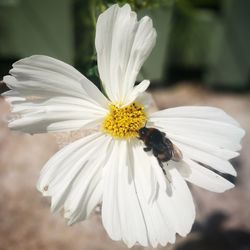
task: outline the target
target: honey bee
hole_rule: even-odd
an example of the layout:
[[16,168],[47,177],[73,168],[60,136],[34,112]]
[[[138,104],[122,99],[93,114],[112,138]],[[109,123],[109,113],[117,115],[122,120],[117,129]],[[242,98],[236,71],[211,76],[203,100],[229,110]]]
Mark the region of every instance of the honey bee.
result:
[[145,152],[152,150],[153,155],[157,158],[159,164],[162,169],[163,172],[166,176],[166,172],[163,165],[163,162],[167,162],[170,160],[177,161],[181,161],[183,157],[182,153],[178,147],[176,146],[167,138],[165,133],[155,128],[150,128],[144,127],[138,130],[139,137],[138,139],[139,139],[143,141],[146,147],[143,148]]

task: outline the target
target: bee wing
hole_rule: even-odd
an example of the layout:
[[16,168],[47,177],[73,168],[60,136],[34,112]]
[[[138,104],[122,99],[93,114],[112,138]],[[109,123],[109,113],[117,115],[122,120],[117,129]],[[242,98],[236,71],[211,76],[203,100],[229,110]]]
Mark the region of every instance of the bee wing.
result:
[[176,145],[172,144],[173,145],[172,156],[171,160],[176,161],[181,161],[183,158],[182,152],[181,151]]

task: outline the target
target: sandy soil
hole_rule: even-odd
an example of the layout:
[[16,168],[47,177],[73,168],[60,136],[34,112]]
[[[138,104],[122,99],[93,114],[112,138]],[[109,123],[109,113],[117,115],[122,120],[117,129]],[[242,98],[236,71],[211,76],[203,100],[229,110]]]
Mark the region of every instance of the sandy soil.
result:
[[[107,237],[97,214],[93,214],[89,220],[72,227],[67,226],[62,216],[51,214],[49,207],[49,200],[42,197],[35,187],[39,172],[44,164],[58,149],[58,144],[62,146],[79,137],[79,133],[62,134],[56,137],[46,134],[33,136],[9,131],[3,121],[8,112],[8,105],[0,97],[0,191],[0,250],[90,250],[99,249],[103,250],[122,249],[127,249],[122,243],[114,242]],[[177,88],[156,90],[152,92],[159,109],[176,106],[187,105],[208,105],[222,108],[239,121],[247,133],[242,143],[243,147],[240,157],[233,161],[238,173],[237,179],[232,179],[236,185],[234,189],[222,194],[211,193],[191,185],[197,210],[197,219],[192,232],[188,237],[181,239],[173,246],[168,246],[163,249],[250,249],[250,157],[249,153],[250,147],[250,94],[232,94],[214,93],[204,89],[190,86],[183,82]],[[132,249],[144,249],[138,246]]]

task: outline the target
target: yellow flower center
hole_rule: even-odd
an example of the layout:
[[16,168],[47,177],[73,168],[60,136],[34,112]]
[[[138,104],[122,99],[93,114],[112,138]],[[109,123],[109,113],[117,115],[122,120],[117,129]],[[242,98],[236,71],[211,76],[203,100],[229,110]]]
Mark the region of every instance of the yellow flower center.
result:
[[138,130],[141,128],[145,126],[146,121],[147,117],[143,106],[137,103],[133,103],[125,107],[117,107],[116,105],[112,104],[110,106],[110,112],[105,118],[102,125],[102,129],[105,133],[109,134],[113,137],[115,138],[126,139],[133,138],[138,136]]

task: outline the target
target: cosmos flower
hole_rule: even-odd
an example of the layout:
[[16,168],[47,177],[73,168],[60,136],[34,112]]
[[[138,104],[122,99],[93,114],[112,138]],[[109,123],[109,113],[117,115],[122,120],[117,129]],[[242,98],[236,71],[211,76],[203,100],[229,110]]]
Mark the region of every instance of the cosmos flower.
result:
[[[4,81],[11,90],[4,93],[5,98],[11,105],[13,119],[9,121],[9,128],[32,133],[69,131],[82,128],[93,129],[93,133],[66,146],[53,156],[42,169],[37,186],[44,196],[51,196],[51,209],[54,213],[62,210],[70,225],[87,218],[91,212],[98,204],[102,204],[101,215],[104,228],[113,240],[121,240],[130,247],[137,243],[146,246],[164,245],[175,242],[176,232],[183,237],[190,232],[195,216],[195,207],[186,181],[215,192],[223,192],[235,186],[212,170],[236,176],[236,172],[229,160],[237,156],[240,149],[240,141],[244,134],[238,123],[223,111],[217,108],[192,106],[172,108],[149,114],[147,100],[144,92],[150,84],[147,79],[136,85],[135,83],[138,72],[154,46],[156,39],[156,32],[149,17],[145,17],[138,21],[136,13],[132,12],[129,5],[119,6],[115,4],[99,16],[96,27],[96,46],[99,75],[105,91],[105,95],[100,92],[96,86],[74,68],[60,61],[47,56],[38,55],[25,58],[14,63],[9,75],[4,77]],[[161,130],[182,153],[182,160],[177,162],[171,160],[164,163],[165,175],[157,159],[151,152],[144,152],[144,142],[138,139],[138,130],[146,125],[148,127]]]

